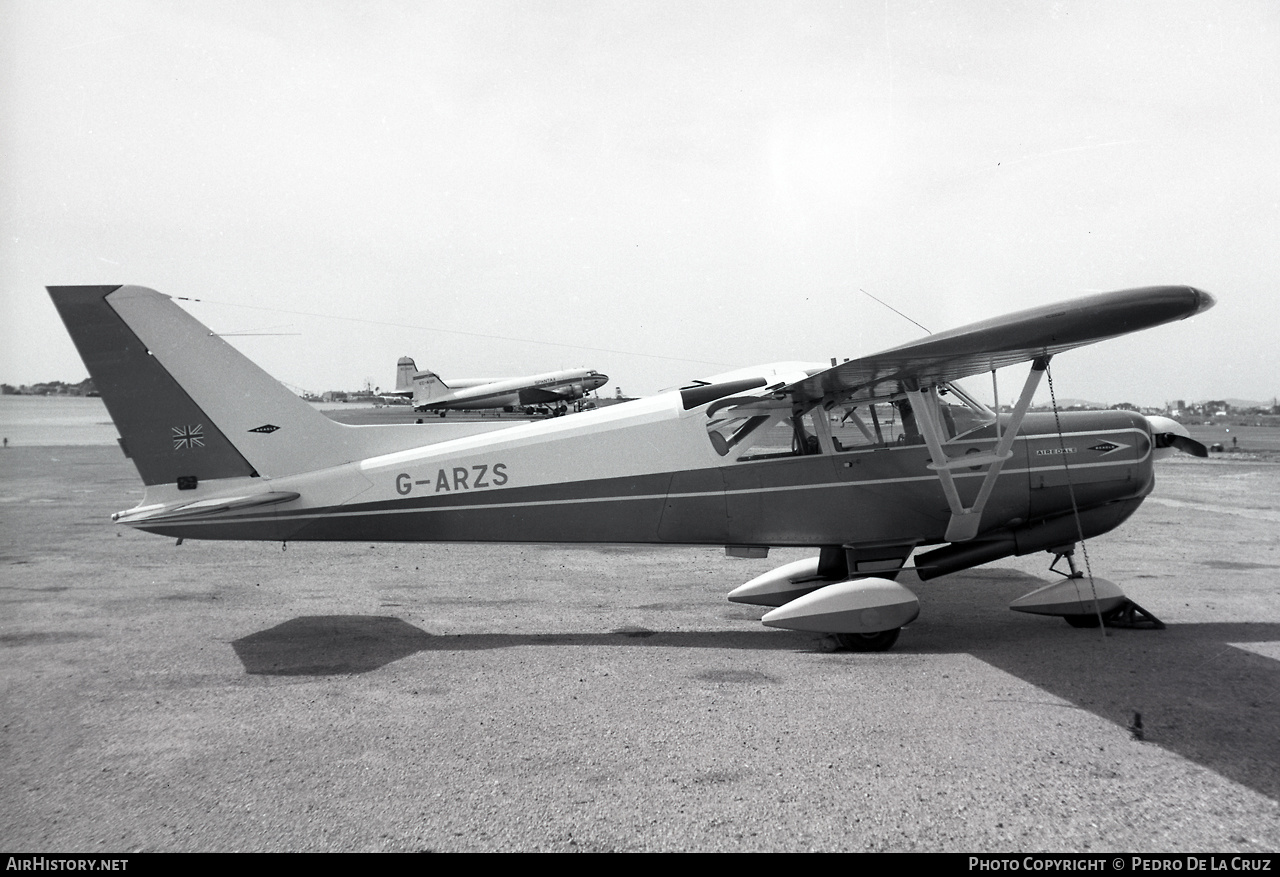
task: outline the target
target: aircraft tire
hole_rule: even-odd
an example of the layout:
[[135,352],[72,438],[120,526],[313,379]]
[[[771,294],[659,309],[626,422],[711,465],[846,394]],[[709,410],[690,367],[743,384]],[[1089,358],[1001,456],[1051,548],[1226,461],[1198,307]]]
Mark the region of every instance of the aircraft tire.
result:
[[880,652],[889,650],[896,642],[901,631],[901,627],[889,630],[866,634],[850,633],[840,633],[834,634],[837,641],[843,649],[855,652]]
[[1064,620],[1073,628],[1086,629],[1098,628],[1099,624],[1099,620],[1096,614],[1074,614],[1063,616]]

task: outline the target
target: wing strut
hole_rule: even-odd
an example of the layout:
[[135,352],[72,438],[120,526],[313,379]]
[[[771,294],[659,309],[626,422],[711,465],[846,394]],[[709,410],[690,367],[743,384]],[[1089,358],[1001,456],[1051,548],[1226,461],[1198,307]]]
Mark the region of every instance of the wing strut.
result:
[[[918,390],[918,403],[913,406],[932,459],[929,468],[937,472],[951,512],[945,538],[950,542],[971,541],[978,533],[983,512],[1005,461],[1012,456],[1012,446],[1035,391],[1048,366],[1050,356],[1042,356],[1034,360],[1020,396],[1001,435],[997,413],[997,444],[992,453],[949,457],[943,447],[946,437],[942,427],[942,417],[936,384]],[[966,508],[962,502],[952,474],[953,470],[984,466],[988,466],[984,479],[972,506]]]

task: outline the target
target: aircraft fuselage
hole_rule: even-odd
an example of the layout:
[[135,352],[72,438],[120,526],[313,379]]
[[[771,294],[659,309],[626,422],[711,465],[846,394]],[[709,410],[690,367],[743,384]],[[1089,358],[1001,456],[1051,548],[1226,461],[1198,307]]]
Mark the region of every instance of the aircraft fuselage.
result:
[[[297,492],[298,498],[266,508],[222,511],[179,521],[146,521],[141,508],[120,516],[122,521],[155,533],[192,538],[221,539],[601,543],[645,543],[679,545],[802,546],[887,543],[942,544],[950,514],[925,445],[907,443],[801,456],[786,452],[730,462],[718,454],[707,434],[706,405],[685,410],[680,393],[669,393],[560,420],[521,425],[506,430],[379,456],[326,470],[270,480],[272,492]],[[1103,532],[1120,523],[1152,488],[1152,438],[1144,418],[1127,411],[1062,413],[1062,436],[1052,415],[1028,415],[985,508],[980,535],[1010,533],[1071,512],[1073,498],[1078,509],[1113,507]],[[992,426],[947,444],[951,456],[990,452],[996,441]],[[972,501],[984,474],[978,467],[954,474],[962,499]]]
[[485,383],[477,381],[470,386],[446,385],[433,373],[420,373],[413,378],[416,388],[414,403],[416,410],[462,410],[523,407],[564,403],[581,398],[608,382],[608,377],[590,369],[571,369],[518,378],[502,379]]

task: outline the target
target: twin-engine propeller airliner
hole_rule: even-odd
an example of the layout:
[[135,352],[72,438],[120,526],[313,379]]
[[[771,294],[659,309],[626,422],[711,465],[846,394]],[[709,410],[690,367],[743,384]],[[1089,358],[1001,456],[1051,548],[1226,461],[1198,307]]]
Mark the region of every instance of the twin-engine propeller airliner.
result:
[[608,382],[608,376],[592,369],[572,369],[517,377],[452,379],[447,383],[437,374],[429,370],[419,371],[411,357],[401,357],[397,364],[396,394],[411,396],[416,411],[438,411],[443,418],[447,410],[501,409],[529,414],[537,413],[562,415],[568,412],[568,403],[580,399]]
[[[910,559],[923,580],[1015,555],[1047,551],[1071,563],[1063,578],[1014,602],[1012,609],[1066,617],[1074,625],[1159,623],[1109,582],[1084,576],[1071,559],[1075,543],[1108,532],[1127,519],[1154,487],[1154,459],[1176,449],[1203,456],[1206,451],[1171,420],[1122,411],[1027,413],[1052,356],[1077,347],[1188,317],[1213,306],[1211,295],[1182,285],[1103,293],[988,320],[832,366],[782,363],[741,370],[629,403],[425,445],[419,425],[340,425],[311,408],[164,295],[138,286],[79,286],[48,289],[147,488],[141,504],[113,519],[145,531],[182,538],[291,541],[320,540],[724,545],[729,555],[764,557],[771,546],[813,548],[817,556],[780,567],[733,590],[728,599],[772,607],[761,619],[766,625],[831,634],[849,650],[886,650],[920,610],[916,595],[894,579]],[[1031,367],[1010,413],[996,413],[952,383],[978,374],[994,371],[1028,361]]]

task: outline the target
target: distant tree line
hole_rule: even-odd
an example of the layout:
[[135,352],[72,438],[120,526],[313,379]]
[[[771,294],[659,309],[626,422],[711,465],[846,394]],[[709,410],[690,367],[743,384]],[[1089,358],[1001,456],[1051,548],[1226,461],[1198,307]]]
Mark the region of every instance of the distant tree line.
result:
[[0,394],[7,395],[69,396],[95,396],[99,395],[90,378],[86,378],[79,383],[71,384],[60,381],[53,381],[28,385],[14,386],[6,383],[0,384]]

